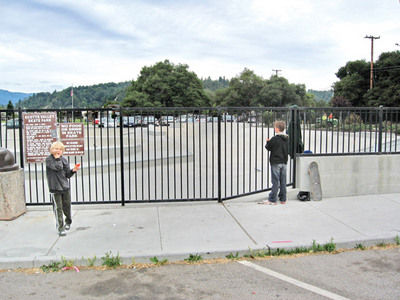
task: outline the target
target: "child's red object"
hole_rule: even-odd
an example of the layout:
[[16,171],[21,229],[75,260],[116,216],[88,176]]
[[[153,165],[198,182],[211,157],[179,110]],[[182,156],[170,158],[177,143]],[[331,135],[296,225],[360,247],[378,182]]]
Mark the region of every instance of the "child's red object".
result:
[[74,165],[76,166],[74,167],[79,168],[80,167],[80,163],[78,163]]

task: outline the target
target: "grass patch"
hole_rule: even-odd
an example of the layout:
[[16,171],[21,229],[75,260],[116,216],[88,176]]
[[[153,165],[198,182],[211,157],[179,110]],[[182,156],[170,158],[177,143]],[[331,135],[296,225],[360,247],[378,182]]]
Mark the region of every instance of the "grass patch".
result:
[[237,251],[235,255],[231,252],[231,253],[225,256],[227,259],[235,260],[240,258],[239,255],[239,254]]
[[260,258],[269,256],[273,256],[292,255],[306,253],[329,252],[334,252],[336,249],[336,245],[332,238],[330,242],[322,245],[317,243],[314,239],[311,247],[298,247],[289,249],[285,249],[279,248],[272,250],[269,248],[264,250],[260,250],[254,251],[251,249],[249,249],[249,253],[244,255],[245,258]]
[[388,246],[388,244],[382,241],[382,242],[379,243],[375,246],[379,247],[384,248]]
[[97,258],[95,255],[93,258],[89,258],[87,259],[88,265],[88,266],[92,267],[94,266],[97,259]]
[[400,245],[400,237],[397,235],[394,240],[395,240],[395,244],[398,245]]
[[46,265],[42,265],[40,268],[43,272],[47,273],[52,272],[57,272],[61,270],[62,266],[61,267],[61,262],[52,262]]
[[353,248],[360,250],[366,250],[366,247],[360,243],[356,244],[357,245]]
[[195,254],[196,255],[190,254],[188,258],[184,259],[184,261],[192,263],[201,261],[203,259],[201,255]]
[[169,261],[166,259],[160,260],[155,256],[151,258],[150,257],[150,261],[154,263],[156,265],[163,265],[167,263]]
[[312,252],[324,252],[322,251],[332,252],[336,250],[336,245],[337,244],[333,243],[333,239],[332,238],[330,242],[323,245],[318,244],[314,239],[313,242],[313,243],[311,248]]
[[61,268],[68,267],[73,267],[74,265],[74,261],[72,260],[68,260],[64,257],[62,255],[61,260]]
[[112,268],[116,268],[117,266],[121,266],[121,260],[118,252],[117,256],[113,256],[111,251],[109,252],[107,252],[104,257],[101,257],[102,261],[102,265],[105,266]]

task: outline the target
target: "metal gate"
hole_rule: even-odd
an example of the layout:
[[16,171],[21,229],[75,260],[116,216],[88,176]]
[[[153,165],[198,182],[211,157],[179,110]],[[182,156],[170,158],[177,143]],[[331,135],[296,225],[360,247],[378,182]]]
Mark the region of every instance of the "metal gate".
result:
[[[85,156],[68,157],[71,164],[79,162],[82,168],[71,180],[71,192],[74,204],[151,202],[214,200],[224,200],[269,190],[271,186],[268,154],[264,147],[266,139],[274,135],[273,122],[278,119],[283,120],[294,129],[307,150],[311,150],[314,155],[341,155],[378,152],[398,153],[400,142],[398,138],[398,109],[282,108],[115,108],[104,109],[34,110],[0,111],[3,122],[0,129],[0,146],[12,151],[25,173],[26,204],[31,205],[50,204],[44,163],[25,163],[23,151],[22,114],[27,111],[33,112],[56,111],[58,122],[83,122],[85,132]],[[288,183],[293,186],[295,171],[295,161],[291,159],[288,166]]]

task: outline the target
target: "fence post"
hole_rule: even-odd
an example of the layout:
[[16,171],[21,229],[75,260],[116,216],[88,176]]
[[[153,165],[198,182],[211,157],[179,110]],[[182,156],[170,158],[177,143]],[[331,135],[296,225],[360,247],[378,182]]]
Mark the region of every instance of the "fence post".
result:
[[22,111],[21,107],[18,108],[18,112],[19,118],[18,116],[19,122],[19,137],[20,155],[20,166],[23,170],[24,166],[24,162],[23,141],[23,132],[22,115]]
[[222,176],[221,171],[222,170],[221,165],[222,161],[221,152],[221,122],[222,118],[221,117],[221,113],[220,108],[217,109],[218,117],[217,136],[217,140],[218,146],[217,150],[218,160],[218,202],[222,202],[222,189],[221,180]]
[[123,141],[123,120],[122,107],[120,107],[119,123],[120,127],[120,159],[121,179],[121,205],[124,206],[125,204],[125,197],[124,178],[124,160]]
[[378,144],[378,153],[380,153],[382,152],[382,148],[383,130],[383,105],[379,106],[378,117],[379,115],[379,127]]
[[292,144],[288,146],[292,149],[293,157],[292,156],[293,161],[293,173],[292,180],[293,184],[292,187],[296,189],[296,167],[297,147],[297,143],[298,145],[297,136],[297,125],[296,127],[297,121],[297,107],[293,106],[291,109],[292,126],[293,126],[292,130],[293,136],[291,143]]

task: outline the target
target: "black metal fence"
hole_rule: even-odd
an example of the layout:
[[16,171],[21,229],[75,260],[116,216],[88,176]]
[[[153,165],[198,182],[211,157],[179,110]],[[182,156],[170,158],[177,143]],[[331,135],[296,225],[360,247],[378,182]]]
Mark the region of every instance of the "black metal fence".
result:
[[[291,142],[296,143],[301,141],[308,155],[345,155],[375,153],[400,153],[400,141],[399,108],[179,108],[118,108],[114,109],[35,110],[35,112],[56,111],[58,122],[83,122],[85,131],[85,156],[69,157],[71,164],[81,162],[81,169],[71,181],[71,186],[74,203],[80,204],[95,203],[116,203],[166,201],[222,200],[269,190],[271,186],[268,154],[264,147],[266,139],[274,135],[273,122],[278,119],[285,120],[291,130]],[[24,169],[27,205],[49,204],[49,200],[44,163],[24,163],[23,134],[20,126],[23,112],[34,110],[14,111],[0,111],[2,122],[0,126],[0,146],[13,151],[17,161]],[[288,166],[288,184],[294,184],[295,161],[291,159]]]

